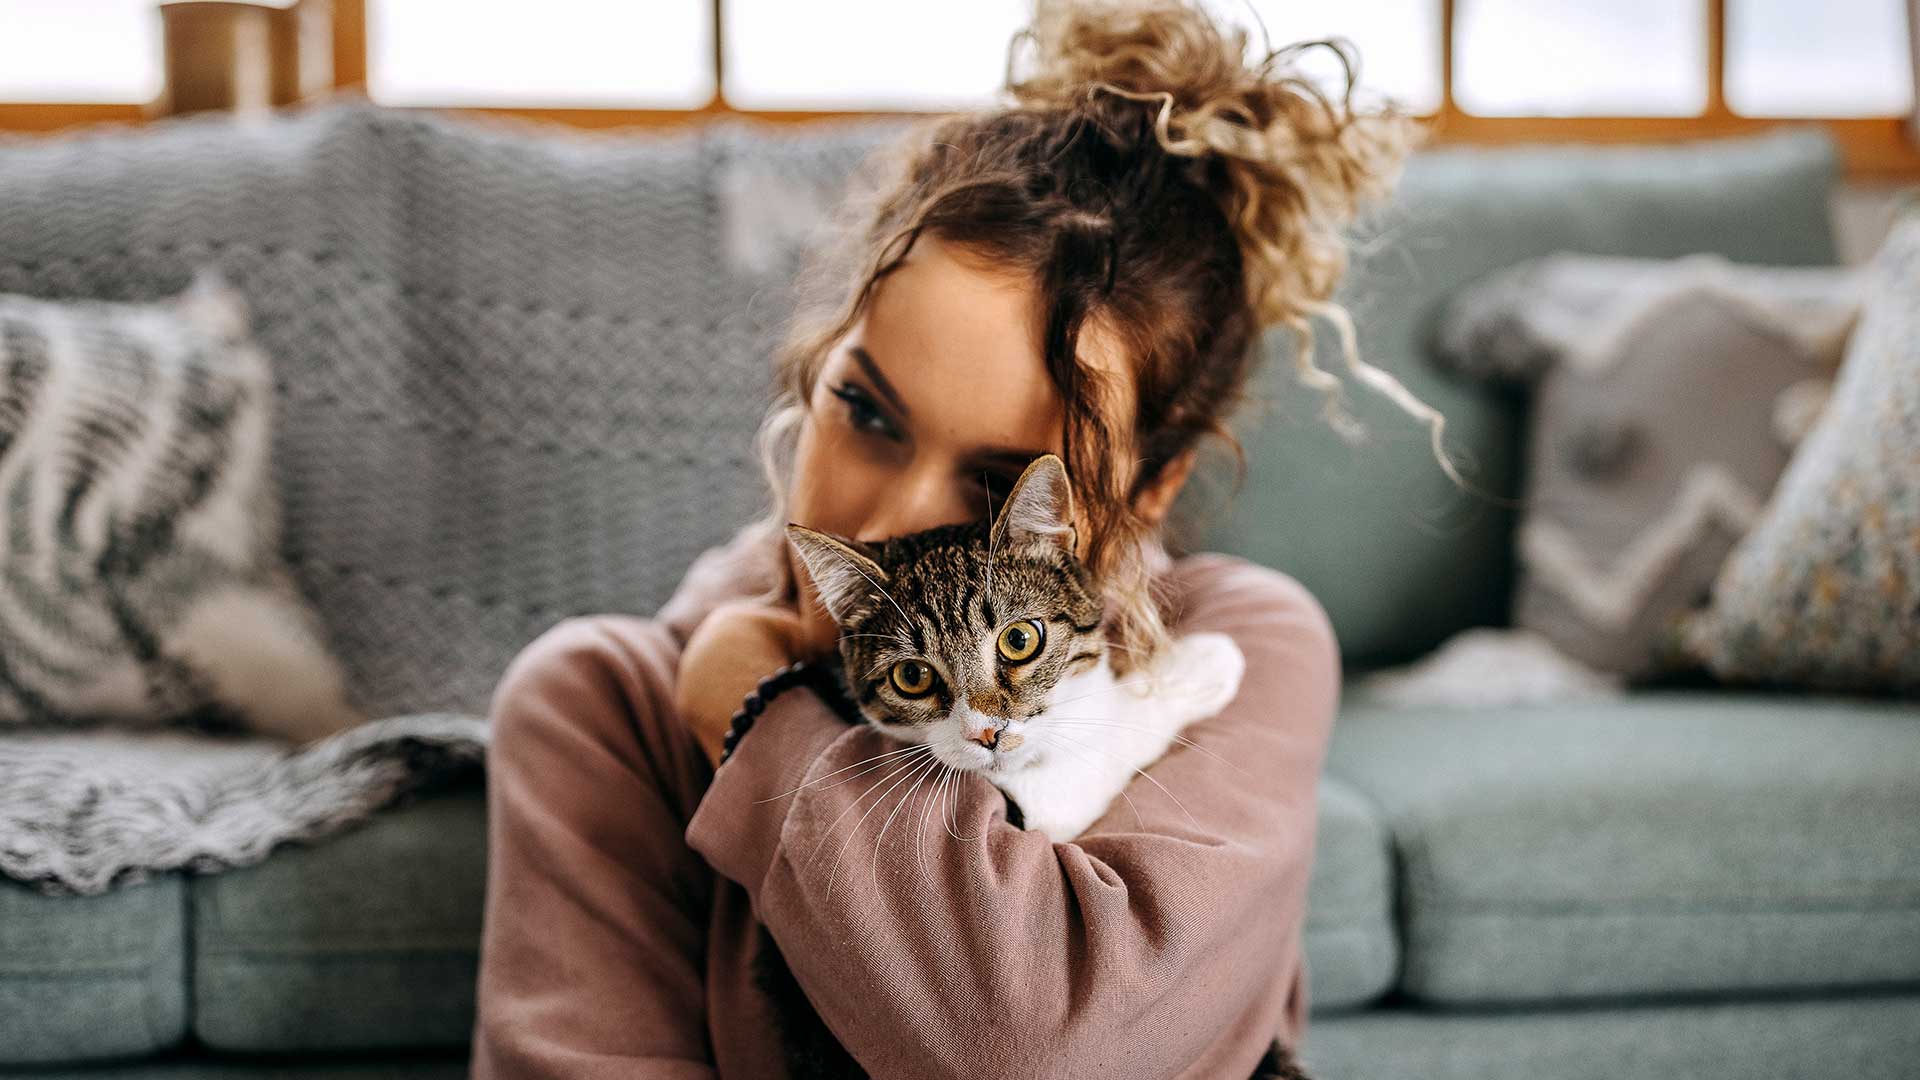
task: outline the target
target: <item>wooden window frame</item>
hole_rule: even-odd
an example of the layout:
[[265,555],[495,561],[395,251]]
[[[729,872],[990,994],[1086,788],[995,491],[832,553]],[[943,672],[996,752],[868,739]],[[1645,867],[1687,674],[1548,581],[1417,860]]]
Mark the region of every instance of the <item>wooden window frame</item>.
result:
[[[1890,182],[1920,179],[1919,123],[1907,115],[1828,118],[1758,117],[1735,114],[1728,106],[1724,94],[1726,0],[1707,0],[1707,104],[1702,113],[1690,116],[1490,117],[1462,111],[1453,95],[1455,0],[1438,0],[1441,12],[1441,104],[1423,118],[1431,127],[1433,145],[1491,145],[1540,142],[1645,143],[1751,134],[1783,124],[1820,125],[1834,136],[1850,180]],[[394,106],[461,113],[499,114],[551,121],[584,128],[683,125],[726,114],[788,124],[849,117],[913,115],[895,110],[740,110],[724,100],[723,0],[711,0],[716,90],[712,99],[698,108],[675,109]],[[0,130],[48,131],[96,122],[138,122],[147,118],[148,108],[142,104],[0,103]],[[366,0],[332,0],[334,86],[337,93],[366,95],[367,71]],[[1909,0],[1909,33],[1920,34],[1920,0]]]

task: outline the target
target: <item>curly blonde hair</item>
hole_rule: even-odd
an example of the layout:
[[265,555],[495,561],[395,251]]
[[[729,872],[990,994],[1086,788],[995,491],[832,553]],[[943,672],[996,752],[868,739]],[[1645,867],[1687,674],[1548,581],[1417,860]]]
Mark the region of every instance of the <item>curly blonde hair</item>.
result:
[[[1393,105],[1361,114],[1351,106],[1356,59],[1344,39],[1290,44],[1249,65],[1245,30],[1222,27],[1189,0],[1037,0],[1030,22],[1008,45],[1006,88],[1012,106],[926,118],[864,162],[835,218],[837,245],[815,254],[798,280],[799,302],[775,357],[776,397],[756,440],[773,497],[766,528],[784,523],[793,444],[827,355],[858,320],[879,279],[898,265],[920,235],[930,232],[984,270],[1036,285],[1043,305],[1041,354],[1066,411],[1064,455],[1078,505],[1089,527],[1086,563],[1105,590],[1116,672],[1150,661],[1168,641],[1164,607],[1154,585],[1167,559],[1159,526],[1141,514],[1135,499],[1168,465],[1207,436],[1219,437],[1246,464],[1225,420],[1242,402],[1265,329],[1284,326],[1297,338],[1296,376],[1325,395],[1325,416],[1345,435],[1358,430],[1341,403],[1341,380],[1314,364],[1312,317],[1329,319],[1339,332],[1350,372],[1429,424],[1438,457],[1443,420],[1385,373],[1358,361],[1347,313],[1330,300],[1348,265],[1344,229],[1365,204],[1390,193],[1419,129]],[[1089,325],[1119,345],[1133,377],[1132,415],[1114,415],[1115,386],[1076,349]],[[1346,87],[1336,99],[1294,66],[1303,50],[1330,48],[1346,68]],[[1023,41],[1033,45],[1032,69],[1016,80],[1014,64]]]

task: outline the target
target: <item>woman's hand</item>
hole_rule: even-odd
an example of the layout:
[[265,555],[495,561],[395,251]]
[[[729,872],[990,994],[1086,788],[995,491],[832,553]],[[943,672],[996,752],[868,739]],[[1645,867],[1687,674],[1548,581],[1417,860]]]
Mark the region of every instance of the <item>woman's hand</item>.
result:
[[689,638],[678,669],[675,692],[677,711],[716,768],[732,718],[744,699],[764,677],[793,661],[820,657],[836,647],[838,630],[813,596],[810,580],[802,573],[801,608],[744,601],[719,605],[701,621]]

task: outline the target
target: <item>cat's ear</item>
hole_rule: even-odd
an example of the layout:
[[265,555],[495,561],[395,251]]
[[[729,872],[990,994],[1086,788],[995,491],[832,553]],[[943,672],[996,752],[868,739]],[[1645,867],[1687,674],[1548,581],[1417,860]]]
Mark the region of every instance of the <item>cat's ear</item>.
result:
[[866,554],[839,538],[789,522],[786,528],[788,538],[806,566],[818,594],[835,622],[842,625],[864,603],[879,594],[887,577],[885,571]]
[[1044,454],[1029,463],[1003,505],[993,525],[993,540],[996,546],[1016,545],[1036,540],[1046,540],[1071,553],[1078,544],[1074,527],[1072,495],[1064,463],[1055,454]]

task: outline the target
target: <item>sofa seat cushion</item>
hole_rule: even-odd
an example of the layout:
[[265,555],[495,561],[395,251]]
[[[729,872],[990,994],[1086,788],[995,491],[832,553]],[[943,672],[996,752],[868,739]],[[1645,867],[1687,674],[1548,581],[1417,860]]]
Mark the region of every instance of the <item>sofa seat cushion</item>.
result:
[[185,888],[181,877],[170,875],[93,896],[46,895],[12,881],[0,880],[0,1066],[58,1063],[155,1052],[180,1043],[188,1030],[185,985]]
[[1367,798],[1339,779],[1327,776],[1320,781],[1316,846],[1304,933],[1310,1010],[1318,1014],[1370,1003],[1391,988],[1399,957],[1393,917],[1389,839],[1385,823]]
[[212,1049],[240,1051],[287,1051],[464,1046],[470,1040],[485,880],[486,822],[484,783],[474,777],[377,815],[363,825],[314,845],[285,845],[259,864],[193,880],[193,1032]]
[[[470,1041],[485,874],[485,787],[476,782],[376,816],[364,826],[319,844],[284,846],[259,865],[194,880],[194,1031],[207,1045],[224,1050],[273,1052],[388,1047],[462,1047]],[[1315,1011],[1333,1011],[1372,1002],[1391,986],[1397,960],[1386,827],[1367,799],[1335,778],[1321,782],[1316,854],[1305,934],[1310,1002]]]
[[1669,690],[1637,693],[1612,702],[1508,709],[1395,709],[1351,697],[1336,726],[1327,769],[1365,794],[1384,813],[1401,867],[1403,991],[1434,1003],[1506,1003],[1665,993],[1766,991],[1920,983],[1920,710],[1911,703],[1878,699]]

